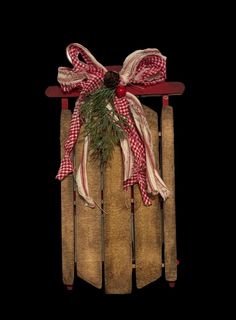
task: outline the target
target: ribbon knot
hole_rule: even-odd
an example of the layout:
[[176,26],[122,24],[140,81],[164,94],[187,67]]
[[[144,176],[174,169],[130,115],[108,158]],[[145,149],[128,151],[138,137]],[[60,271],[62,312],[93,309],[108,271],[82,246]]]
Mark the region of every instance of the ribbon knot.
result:
[[[71,158],[71,153],[76,142],[83,122],[80,116],[80,107],[86,97],[87,96],[104,85],[116,90],[116,95],[114,99],[114,104],[117,112],[125,116],[129,125],[127,132],[127,139],[123,139],[120,143],[123,155],[124,167],[124,189],[138,182],[140,189],[144,205],[151,205],[151,201],[147,193],[155,194],[160,193],[165,200],[168,197],[169,191],[159,175],[156,168],[155,159],[152,148],[151,134],[140,102],[133,94],[126,92],[125,86],[135,84],[146,86],[152,85],[165,80],[166,76],[166,57],[162,55],[158,49],[148,49],[135,51],[126,58],[119,74],[111,73],[102,65],[98,62],[88,49],[77,43],[73,43],[66,48],[67,57],[74,68],[62,67],[58,68],[58,80],[63,91],[68,92],[78,88],[81,91],[76,103],[71,121],[68,138],[65,144],[65,155],[56,178],[61,180],[74,170]],[[86,136],[82,159],[76,178],[79,193],[84,199],[87,205],[94,208],[95,204],[89,193],[86,168],[88,153],[89,138]]]

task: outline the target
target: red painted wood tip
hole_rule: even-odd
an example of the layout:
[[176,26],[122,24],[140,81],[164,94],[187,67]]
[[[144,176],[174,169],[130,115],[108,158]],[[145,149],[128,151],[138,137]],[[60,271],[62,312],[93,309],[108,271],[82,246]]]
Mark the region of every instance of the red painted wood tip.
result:
[[168,95],[164,95],[162,98],[163,103],[163,107],[165,107],[169,105],[169,99]]
[[174,281],[170,281],[169,283],[169,287],[172,288],[176,287],[175,286],[175,282]]
[[72,291],[73,289],[73,285],[66,285],[66,288],[68,291]]
[[66,98],[62,98],[61,103],[62,101],[62,109],[64,109],[64,110],[68,109],[68,99]]
[[176,263],[178,266],[180,263],[180,262],[177,258]]

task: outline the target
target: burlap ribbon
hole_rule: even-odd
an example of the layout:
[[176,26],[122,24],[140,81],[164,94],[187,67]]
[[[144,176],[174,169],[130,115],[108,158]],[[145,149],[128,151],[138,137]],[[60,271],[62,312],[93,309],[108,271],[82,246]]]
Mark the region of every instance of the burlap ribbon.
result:
[[[123,156],[124,168],[124,189],[138,182],[141,192],[144,205],[152,205],[148,193],[155,195],[160,193],[164,200],[168,197],[169,193],[167,188],[157,171],[152,146],[151,134],[140,101],[132,94],[127,92],[123,96],[115,95],[114,104],[117,112],[125,116],[129,125],[127,129],[127,137],[120,142]],[[68,138],[65,143],[65,154],[62,160],[59,171],[56,178],[61,180],[74,171],[71,155],[74,146],[77,140],[81,126],[84,123],[80,116],[80,107],[87,95],[103,86],[103,80],[105,75],[108,70],[98,62],[90,52],[80,44],[74,43],[68,46],[66,50],[67,56],[74,68],[62,67],[58,68],[58,79],[63,91],[69,92],[76,88],[81,90],[79,97],[76,102],[70,126]],[[143,86],[149,86],[165,80],[166,76],[166,57],[162,55],[158,49],[136,50],[126,58],[119,73],[120,79],[119,86],[126,86],[134,84],[139,84]],[[89,147],[89,137],[85,137],[84,149],[82,159],[76,177],[79,192],[89,207],[95,207],[94,199],[90,198],[86,167]]]

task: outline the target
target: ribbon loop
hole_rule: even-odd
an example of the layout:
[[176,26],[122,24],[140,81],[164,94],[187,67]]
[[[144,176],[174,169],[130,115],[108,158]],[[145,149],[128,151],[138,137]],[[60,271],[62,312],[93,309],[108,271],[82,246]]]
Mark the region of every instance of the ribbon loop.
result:
[[122,70],[120,72],[120,76],[124,85],[131,84],[141,84],[145,86],[152,85],[165,80],[166,78],[166,57],[162,55],[158,49],[146,49],[144,50],[138,50],[129,55],[124,61]]
[[[73,65],[75,73],[76,72],[80,72],[81,70],[85,70],[89,73],[95,74],[99,72],[104,74],[107,70],[105,67],[100,64],[90,52],[88,49],[81,45],[77,43],[73,43],[66,47],[66,52],[68,59],[71,63]],[[85,62],[85,63],[78,58],[80,54]]]
[[[103,79],[105,73],[106,73],[107,69],[101,65],[89,51],[89,50],[77,43],[74,43],[67,46],[66,51],[67,57],[71,64],[72,64],[73,68],[63,67],[58,67],[58,75],[57,79],[61,86],[63,91],[68,92],[73,91],[71,90],[78,89],[82,90],[89,87],[87,81],[92,79],[93,80],[89,82],[97,82],[97,80],[94,81],[94,79]],[[80,54],[84,62],[79,59]]]

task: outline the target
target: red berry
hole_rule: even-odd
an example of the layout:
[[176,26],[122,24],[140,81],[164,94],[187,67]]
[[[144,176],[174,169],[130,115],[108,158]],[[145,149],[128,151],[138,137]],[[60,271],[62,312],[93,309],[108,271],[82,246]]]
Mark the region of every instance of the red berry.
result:
[[126,91],[127,91],[125,86],[122,86],[120,85],[116,87],[116,91],[115,92],[118,98],[121,98],[125,96],[126,95]]

